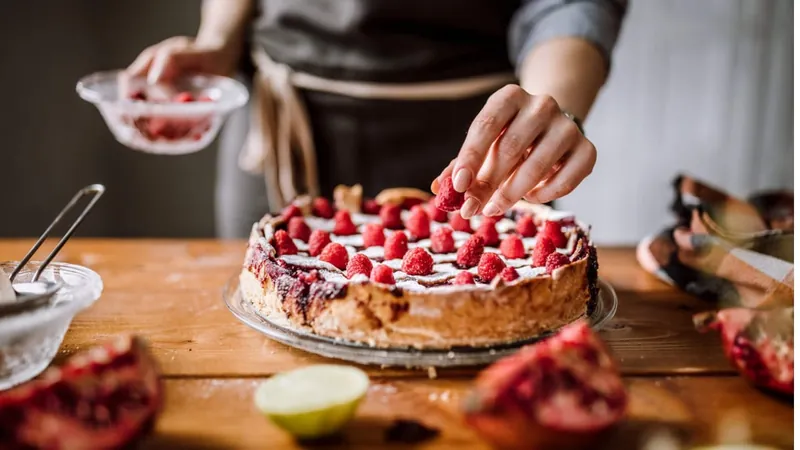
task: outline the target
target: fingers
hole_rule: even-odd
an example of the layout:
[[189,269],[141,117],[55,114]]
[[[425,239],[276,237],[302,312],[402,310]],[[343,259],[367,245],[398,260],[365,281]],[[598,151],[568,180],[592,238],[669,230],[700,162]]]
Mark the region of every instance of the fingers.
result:
[[[553,137],[554,134],[560,134],[560,128],[551,126],[556,118],[563,117],[555,100],[548,96],[532,97],[525,107],[520,110],[512,122],[498,139],[478,175],[478,182],[468,191],[469,195],[475,198],[483,209],[484,215],[493,216],[502,214],[505,210],[505,201],[502,206],[489,201],[496,191],[528,155],[528,151],[537,139],[544,140],[535,146],[534,154],[542,153],[545,157],[544,162],[552,165],[563,153],[570,142],[562,142],[562,136]],[[542,137],[546,127],[552,127]],[[521,195],[531,188],[522,191]]]
[[514,117],[523,105],[528,95],[517,85],[508,85],[493,94],[471,124],[466,137],[453,168],[453,181],[455,190],[459,192],[465,192],[469,189],[476,177],[492,144],[498,137],[506,126]]
[[591,173],[596,162],[597,153],[595,147],[587,140],[583,140],[568,158],[561,169],[559,170],[543,183],[535,187],[524,196],[526,200],[537,203],[545,203],[557,199],[566,195],[573,191],[577,185]]
[[146,75],[151,65],[154,56],[158,48],[158,44],[149,47],[142,51],[132,63],[128,67],[126,70],[127,75],[132,76],[142,76]]
[[181,74],[184,70],[182,62],[186,60],[191,43],[190,39],[183,37],[177,37],[166,40],[158,46],[153,56],[151,65],[147,74],[147,80],[149,84],[155,84],[172,80]]
[[565,155],[570,153],[582,137],[575,124],[568,120],[557,120],[549,128],[527,158],[516,170],[493,194],[483,210],[483,214],[489,216],[500,215],[552,173],[554,168]]

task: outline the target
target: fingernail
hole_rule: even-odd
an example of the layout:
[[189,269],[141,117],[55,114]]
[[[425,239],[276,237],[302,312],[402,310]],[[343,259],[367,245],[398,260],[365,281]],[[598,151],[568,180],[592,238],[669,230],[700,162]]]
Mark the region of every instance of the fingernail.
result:
[[470,184],[471,178],[470,172],[466,169],[462,168],[457,172],[453,178],[453,183],[454,189],[458,192],[464,192],[468,189]]
[[484,208],[483,211],[483,215],[486,216],[493,216],[500,215],[502,212],[498,205],[493,202],[489,202]]
[[461,210],[461,214],[462,218],[467,219],[475,215],[479,208],[480,204],[478,200],[473,197],[469,197],[462,206]]
[[438,194],[438,190],[439,186],[438,179],[434,179],[432,183],[430,188],[431,190],[434,194]]

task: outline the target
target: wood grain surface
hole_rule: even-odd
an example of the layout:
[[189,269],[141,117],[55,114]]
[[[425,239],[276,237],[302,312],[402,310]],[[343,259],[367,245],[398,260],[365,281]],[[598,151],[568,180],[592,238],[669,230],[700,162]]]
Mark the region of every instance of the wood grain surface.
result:
[[[58,360],[120,333],[135,333],[147,338],[163,372],[167,391],[166,407],[147,448],[301,448],[295,442],[256,413],[251,396],[258,382],[272,374],[328,360],[275,343],[236,320],[223,304],[222,289],[239,271],[245,248],[243,241],[75,239],[64,248],[58,260],[87,266],[101,274],[105,285],[101,300],[75,318],[59,353]],[[600,249],[600,275],[614,287],[620,300],[616,317],[600,332],[616,356],[633,394],[629,419],[596,448],[641,448],[642,440],[660,428],[699,443],[715,440],[715,428],[725,416],[741,410],[756,441],[788,449],[792,442],[792,405],[756,390],[736,375],[722,354],[717,336],[700,334],[692,328],[691,314],[714,307],[661,283],[638,267],[632,248]],[[430,380],[426,371],[366,367],[374,383],[353,424],[339,440],[314,444],[337,448],[384,448],[384,432],[396,418],[413,418],[441,430],[441,436],[413,448],[485,448],[462,423],[458,407],[477,369],[439,370],[437,380]],[[0,260],[20,259],[31,244],[31,240],[0,240]],[[395,443],[387,448],[409,448]]]

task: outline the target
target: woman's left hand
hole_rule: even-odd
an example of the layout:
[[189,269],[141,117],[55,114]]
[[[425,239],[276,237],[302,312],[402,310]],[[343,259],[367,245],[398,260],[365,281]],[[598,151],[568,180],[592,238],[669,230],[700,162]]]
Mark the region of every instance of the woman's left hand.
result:
[[487,216],[500,215],[522,198],[535,203],[545,203],[568,194],[586,177],[591,173],[596,161],[596,148],[583,135],[576,124],[564,114],[555,100],[548,95],[531,95],[517,85],[507,85],[493,94],[471,124],[464,143],[458,155],[432,184],[432,191],[437,192],[441,178],[452,176],[455,191],[467,193],[460,213],[465,219],[481,212]]

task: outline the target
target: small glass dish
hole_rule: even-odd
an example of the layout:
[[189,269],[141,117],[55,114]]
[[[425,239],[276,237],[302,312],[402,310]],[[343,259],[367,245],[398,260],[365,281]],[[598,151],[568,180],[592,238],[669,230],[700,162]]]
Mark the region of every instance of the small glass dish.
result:
[[[518,341],[483,347],[465,347],[446,349],[419,349],[407,347],[379,348],[360,343],[335,339],[306,332],[284,326],[269,320],[257,312],[253,305],[244,299],[239,288],[238,275],[229,281],[223,290],[223,298],[228,308],[240,321],[277,342],[318,355],[366,365],[379,365],[383,367],[399,367],[414,368],[479,366],[489,364],[514,353],[521,347],[536,342],[553,334],[548,332]],[[598,280],[599,291],[596,303],[589,313],[587,318],[592,328],[599,330],[616,314],[618,300],[615,291],[606,281]]]
[[[122,144],[134,149],[150,153],[175,155],[193,153],[206,147],[214,140],[227,116],[234,110],[246,104],[249,97],[248,91],[243,84],[231,78],[212,75],[194,75],[183,77],[168,85],[149,85],[144,77],[126,77],[120,70],[94,73],[83,78],[77,83],[76,90],[80,97],[96,106],[116,139]],[[187,94],[190,100],[178,100],[178,95]],[[143,96],[143,92],[157,95]]]
[[[61,287],[56,293],[50,306],[16,314],[0,317],[0,390],[7,389],[36,377],[50,364],[57,352],[72,320],[78,312],[90,306],[99,298],[103,288],[101,277],[93,271],[84,267],[67,263],[51,262],[41,275],[41,279],[60,283]],[[29,262],[18,275],[14,282],[26,282],[31,280],[41,262]],[[15,268],[18,262],[0,262],[0,268],[9,273]]]

